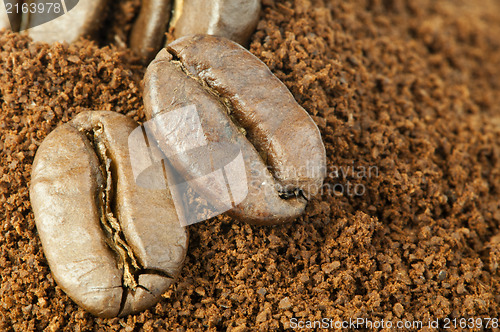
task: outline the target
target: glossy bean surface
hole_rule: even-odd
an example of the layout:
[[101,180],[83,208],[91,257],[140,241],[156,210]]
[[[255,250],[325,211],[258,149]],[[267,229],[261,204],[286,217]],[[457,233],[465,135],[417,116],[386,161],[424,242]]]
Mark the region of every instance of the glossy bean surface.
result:
[[[174,156],[171,161],[174,167],[187,178],[200,178],[217,170],[213,163],[204,163],[200,161],[216,159],[217,149],[223,146],[237,146],[243,153],[246,182],[248,193],[245,199],[230,209],[229,213],[238,218],[257,224],[273,224],[293,219],[302,213],[308,200],[320,190],[326,171],[326,154],[319,130],[305,110],[299,106],[283,83],[278,80],[262,62],[241,46],[224,38],[204,35],[181,37],[159,53],[146,72],[144,91],[145,110],[147,118],[152,120],[155,136],[165,155]],[[175,112],[184,107],[194,107],[199,117],[208,148],[186,153],[185,145],[191,135],[189,130],[173,132],[169,123],[163,122],[164,114]],[[224,183],[199,182],[195,187],[213,204],[217,204],[217,196],[225,190]]]
[[[179,272],[187,250],[188,239],[187,232],[179,223],[168,189],[151,189],[138,186],[132,173],[128,145],[129,135],[138,125],[126,116],[111,112],[84,112],[75,117],[72,121],[57,128],[44,140],[37,152],[33,166],[30,193],[37,229],[52,273],[57,284],[77,303],[95,315],[103,317],[123,316],[143,310],[155,304]],[[162,166],[158,169],[152,169],[149,176],[153,181],[164,182]]]

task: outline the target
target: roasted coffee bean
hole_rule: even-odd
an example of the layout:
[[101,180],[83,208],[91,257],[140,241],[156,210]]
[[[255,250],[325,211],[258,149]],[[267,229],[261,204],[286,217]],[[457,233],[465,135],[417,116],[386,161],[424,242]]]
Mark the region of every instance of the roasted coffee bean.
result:
[[35,41],[41,41],[50,43],[55,42],[66,42],[71,43],[82,37],[95,38],[101,27],[109,0],[94,0],[90,1],[80,0],[81,1],[72,0],[56,1],[48,3],[43,0],[33,0],[28,3],[27,12],[23,12],[22,17],[21,30],[27,30],[30,37]]
[[[75,117],[72,121],[59,127],[47,136],[37,151],[33,167],[30,194],[38,232],[52,273],[59,286],[77,303],[95,315],[103,317],[122,316],[143,310],[155,304],[177,275],[187,252],[188,238],[186,230],[180,226],[168,189],[158,190],[143,188],[136,184],[131,168],[128,144],[129,135],[137,125],[133,120],[114,112],[84,112]],[[160,163],[149,175],[151,181],[164,181]]]
[[215,0],[211,1],[201,0],[175,0],[174,15],[170,26],[174,28],[174,35],[176,39],[185,36],[195,34],[206,34],[220,36],[230,39],[242,45],[247,45],[250,37],[257,25],[260,11],[260,0]]
[[169,21],[171,4],[174,3],[173,15],[170,22],[170,27],[174,28],[174,39],[193,34],[207,34],[225,37],[246,46],[258,22],[261,5],[259,0],[178,0],[174,1],[168,0],[143,0],[140,13],[132,31],[130,42],[131,48],[143,57],[145,63],[149,63],[160,49],[162,45]]
[[[146,117],[151,120],[151,130],[164,153],[168,156],[173,167],[186,178],[195,179],[217,170],[199,161],[206,161],[210,164],[217,154],[207,148],[186,152],[186,146],[193,135],[189,131],[172,131],[173,121],[162,116],[186,107],[194,107],[198,113],[207,145],[215,147],[235,145],[242,151],[248,185],[248,196],[228,212],[236,217],[257,224],[272,224],[290,220],[302,214],[308,200],[320,190],[326,173],[326,154],[319,130],[307,112],[299,106],[283,83],[272,74],[265,64],[241,46],[225,38],[205,35],[183,37],[172,43],[158,54],[147,70],[144,82],[144,100]],[[195,186],[211,204],[217,205],[217,195],[224,191],[224,184],[207,183],[202,181]]]
[[165,36],[164,35],[167,30],[171,12],[171,0],[143,0],[138,18],[134,24],[130,39],[130,47],[148,63],[155,55],[164,43]]

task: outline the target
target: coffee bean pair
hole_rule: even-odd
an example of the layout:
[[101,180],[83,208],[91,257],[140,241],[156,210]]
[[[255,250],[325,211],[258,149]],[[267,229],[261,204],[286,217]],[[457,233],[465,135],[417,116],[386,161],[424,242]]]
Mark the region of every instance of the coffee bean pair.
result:
[[[219,171],[217,147],[236,147],[241,156],[242,166],[238,173],[246,180],[236,184],[238,188],[245,186],[246,197],[228,211],[235,219],[256,224],[270,225],[292,220],[302,213],[309,198],[317,193],[325,176],[326,153],[318,128],[305,110],[298,105],[291,94],[263,63],[241,46],[224,38],[204,35],[179,38],[159,53],[147,70],[144,82],[144,102],[149,131],[164,154],[166,162],[152,164],[148,169],[149,183],[165,183],[164,174],[176,173],[181,178],[194,180],[192,189],[217,208],[227,184],[235,184],[230,175],[222,177],[228,181],[222,183],[205,176]],[[52,132],[43,142],[37,152],[33,166],[30,194],[37,227],[48,262],[57,283],[76,302],[95,315],[106,317],[121,316],[140,311],[156,303],[178,273],[187,250],[187,232],[179,222],[181,210],[174,202],[172,188],[150,188],[138,185],[134,171],[134,156],[130,154],[130,136],[138,125],[125,116],[110,112],[85,112]],[[173,130],[183,125],[182,118],[165,116],[187,108],[194,110],[198,124],[187,127],[196,130],[202,127],[202,134],[193,136],[193,131]],[[188,149],[194,136],[201,141],[200,148]],[[176,119],[176,124],[164,119]]]

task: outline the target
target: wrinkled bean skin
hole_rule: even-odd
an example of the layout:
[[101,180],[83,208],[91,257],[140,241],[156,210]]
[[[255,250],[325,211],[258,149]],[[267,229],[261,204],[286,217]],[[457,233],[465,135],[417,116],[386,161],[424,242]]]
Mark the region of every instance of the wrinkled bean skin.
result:
[[167,30],[171,12],[171,0],[143,0],[138,18],[134,24],[130,39],[130,45],[133,50],[144,59],[145,63],[149,63],[161,47],[164,41],[165,37],[164,35]]
[[[261,5],[260,0],[142,0],[140,12],[133,26],[130,36],[130,46],[142,59],[144,63],[149,63],[164,43],[166,33],[169,27],[173,28],[175,38],[193,34],[207,34],[225,37],[247,46],[251,35],[255,29],[258,22]],[[72,43],[82,37],[86,37],[92,39],[96,38],[104,20],[109,0],[76,1],[64,0],[68,10],[66,14],[62,13],[33,12],[21,13],[12,16],[13,31],[27,30],[34,41],[47,42],[65,42]],[[11,28],[11,23],[4,9],[0,13],[0,28]],[[44,0],[31,0],[28,4],[40,5],[45,4]],[[22,4],[22,0],[8,0],[12,3]]]
[[[94,39],[102,26],[102,22],[104,21],[108,0],[94,0],[90,1],[80,0],[77,5],[65,14],[45,23],[39,25],[45,16],[38,13],[30,14],[23,14],[21,29],[28,29],[28,34],[34,41],[38,41],[51,43],[56,42],[65,42],[72,43],[82,37],[87,37]],[[45,3],[45,1],[37,0],[33,3]]]
[[[105,317],[123,316],[143,310],[155,304],[179,272],[187,250],[188,239],[186,230],[180,226],[168,190],[154,190],[137,187],[131,171],[127,142],[129,134],[137,125],[133,120],[113,112],[84,112],[75,117],[72,121],[59,127],[46,137],[37,152],[33,166],[30,193],[37,229],[52,273],[57,284],[78,304],[96,316]],[[101,220],[106,217],[119,223],[123,237],[139,266],[133,274],[138,286],[134,290],[124,286],[125,275],[117,253],[110,248],[117,245],[106,235]],[[112,217],[104,214],[103,191],[110,182],[115,188],[110,193]],[[96,146],[104,147],[106,158],[109,162],[111,182],[103,170],[103,161],[94,151]],[[88,139],[93,135],[95,142]]]
[[[316,194],[320,188],[326,172],[326,153],[318,128],[305,110],[298,105],[291,94],[263,63],[241,46],[224,38],[202,35],[181,38],[172,43],[158,54],[147,70],[144,82],[144,99],[146,118],[151,119],[160,119],[159,115],[193,104],[198,111],[208,142],[227,142],[237,144],[242,150],[248,179],[253,179],[255,174],[262,175],[263,181],[249,181],[248,186],[248,196],[228,213],[235,217],[256,224],[276,224],[294,219],[302,213],[309,198]],[[165,154],[181,156],[172,162],[175,168],[189,170],[188,177],[200,177],[207,172],[190,164],[194,156],[188,156],[182,161],[183,153],[170,145],[166,146],[163,142],[173,139],[161,129],[167,125],[155,120],[155,136]],[[284,200],[280,189],[288,193],[302,193]],[[206,160],[207,156],[199,155],[196,160]],[[185,138],[181,135],[177,139],[180,143]],[[204,192],[205,197],[211,197],[212,193]],[[246,136],[241,133],[240,126],[245,130]],[[203,192],[204,188],[197,188]],[[234,118],[238,124],[233,123]]]
[[256,27],[258,22],[261,5],[259,0],[214,0],[210,1],[202,0],[175,0],[174,15],[172,19],[171,25],[174,29],[174,36],[176,39],[193,34],[204,34],[220,36],[230,39],[244,46],[248,44],[249,39]]

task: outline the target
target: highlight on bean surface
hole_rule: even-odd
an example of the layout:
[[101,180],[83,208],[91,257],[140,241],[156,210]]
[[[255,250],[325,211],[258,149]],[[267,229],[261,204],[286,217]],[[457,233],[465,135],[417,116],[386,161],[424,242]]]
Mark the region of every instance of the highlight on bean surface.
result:
[[[180,225],[168,187],[146,188],[137,185],[132,171],[127,139],[138,124],[126,116],[112,112],[82,112],[71,121],[57,128],[47,136],[38,149],[33,165],[30,189],[30,198],[34,213],[36,225],[49,266],[56,282],[76,303],[95,315],[103,317],[117,317],[141,311],[154,305],[173,282],[181,267],[187,251],[188,239],[187,230]],[[162,167],[155,166],[148,171],[147,178],[151,181],[161,182],[165,178]]]
[[[201,179],[222,169],[220,165],[214,165],[212,161],[220,159],[216,148],[235,146],[241,151],[245,167],[248,193],[243,201],[234,203],[228,213],[238,219],[258,224],[273,224],[291,220],[302,214],[308,200],[317,193],[326,174],[326,154],[319,130],[314,122],[304,109],[298,105],[289,91],[270,71],[265,64],[241,46],[225,38],[205,35],[194,35],[178,39],[160,52],[147,69],[144,81],[144,100],[146,117],[151,121],[149,130],[165,155],[176,157],[170,160],[174,170],[186,179]],[[224,210],[228,207],[220,197],[227,194],[229,178],[223,180],[192,181],[192,188],[218,210]],[[188,106],[195,110],[199,125],[196,130],[173,130],[172,123],[176,124],[182,121],[167,121],[167,115]],[[200,132],[208,148],[186,149],[193,140],[193,132]],[[255,173],[262,177],[255,182]]]

